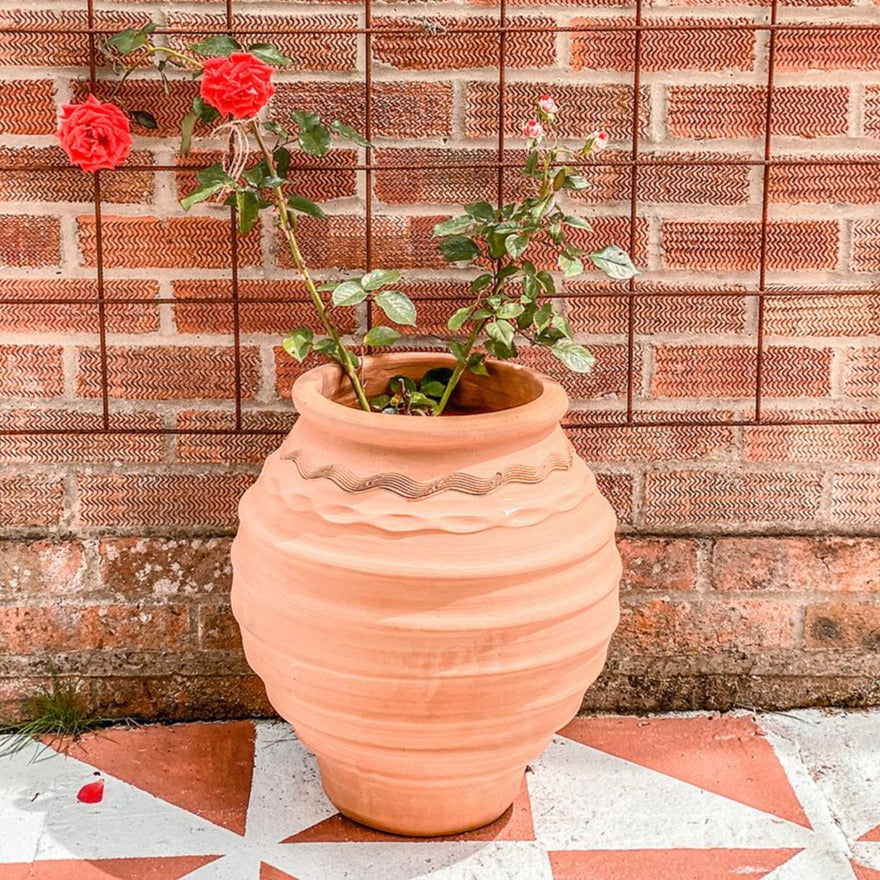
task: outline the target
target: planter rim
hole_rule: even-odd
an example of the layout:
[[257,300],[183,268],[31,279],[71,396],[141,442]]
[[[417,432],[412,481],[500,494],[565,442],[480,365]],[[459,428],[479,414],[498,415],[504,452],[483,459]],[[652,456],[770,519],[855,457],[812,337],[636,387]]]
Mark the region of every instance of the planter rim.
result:
[[[374,435],[379,431],[393,434],[398,441],[427,441],[431,438],[450,440],[454,438],[463,443],[501,432],[524,435],[552,429],[568,411],[568,396],[561,385],[549,377],[524,365],[487,359],[486,363],[491,373],[503,384],[505,376],[523,375],[537,386],[538,394],[532,399],[515,406],[485,413],[445,415],[439,418],[394,416],[376,412],[366,412],[332,399],[329,395],[338,390],[345,378],[339,365],[333,363],[311,368],[294,381],[291,397],[299,414],[349,436]],[[455,360],[451,355],[433,352],[395,352],[363,357],[363,362],[368,369],[371,364],[404,364],[422,367],[454,366]],[[492,381],[486,377],[476,377],[475,381]]]

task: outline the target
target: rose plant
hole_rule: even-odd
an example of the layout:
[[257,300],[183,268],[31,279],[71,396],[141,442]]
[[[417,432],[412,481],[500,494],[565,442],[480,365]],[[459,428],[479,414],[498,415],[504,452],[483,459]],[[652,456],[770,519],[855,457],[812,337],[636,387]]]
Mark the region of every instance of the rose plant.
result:
[[226,135],[230,144],[223,161],[197,171],[195,189],[179,201],[184,211],[201,202],[235,206],[240,234],[253,230],[262,211],[272,211],[294,265],[303,280],[324,333],[299,326],[282,341],[284,350],[300,362],[313,353],[339,363],[362,410],[397,414],[442,415],[464,373],[486,374],[486,355],[502,360],[514,358],[522,342],[546,347],[571,370],[587,373],[593,366],[592,354],[573,339],[572,329],[555,304],[555,276],[535,264],[534,253],[549,246],[564,277],[581,275],[585,257],[612,279],[628,279],[637,273],[627,253],[614,244],[587,254],[569,239],[570,229],[591,229],[588,221],[564,209],[564,196],[589,186],[574,166],[607,146],[608,134],[596,130],[576,150],[562,144],[555,129],[560,109],[551,94],[538,97],[534,116],[522,126],[528,149],[523,172],[533,191],[525,198],[496,207],[483,200],[464,206],[464,212],[435,226],[442,256],[451,264],[472,264],[481,270],[469,285],[475,301],[449,316],[446,346],[455,359],[455,368],[437,368],[420,377],[394,376],[384,394],[367,399],[363,364],[340,330],[339,311],[371,300],[395,326],[375,325],[358,341],[367,347],[391,347],[403,337],[397,327],[416,326],[416,306],[409,297],[395,287],[402,275],[394,269],[376,268],[362,275],[319,283],[305,262],[297,235],[301,216],[325,217],[322,206],[298,193],[292,156],[297,149],[313,157],[325,157],[337,138],[365,148],[371,145],[353,128],[336,120],[326,124],[317,113],[294,110],[287,125],[260,116],[276,89],[272,82],[273,68],[289,62],[275,47],[261,42],[245,48],[229,36],[215,35],[182,51],[153,43],[154,24],[118,32],[104,41],[103,50],[121,76],[105,102],[90,94],[84,102],[63,106],[58,138],[70,160],[88,172],[115,168],[125,160],[131,148],[131,124],[152,129],[158,125],[150,110],[121,107],[118,87],[150,58],[166,84],[168,67],[187,72],[201,83],[181,124],[182,152],[188,153],[196,123],[215,124],[213,135]]

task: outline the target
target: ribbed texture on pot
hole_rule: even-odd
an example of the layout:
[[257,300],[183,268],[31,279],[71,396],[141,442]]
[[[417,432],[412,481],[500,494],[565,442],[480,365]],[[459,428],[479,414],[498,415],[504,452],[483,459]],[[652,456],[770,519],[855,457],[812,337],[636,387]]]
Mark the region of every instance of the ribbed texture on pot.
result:
[[[493,821],[514,801],[525,765],[576,712],[585,690],[599,674],[618,615],[619,558],[613,541],[615,518],[584,463],[574,456],[558,424],[561,388],[528,370],[519,375],[540,385],[539,397],[513,410],[438,420],[461,425],[424,457],[419,468],[405,469],[416,450],[386,452],[381,435],[430,420],[342,412],[359,420],[351,460],[344,459],[346,443],[297,397],[302,416],[280,450],[269,457],[260,478],[241,501],[241,526],[233,548],[233,604],[249,662],[265,682],[270,700],[318,757],[326,792],[342,812],[373,827],[410,835],[450,834]],[[538,483],[510,481],[479,496],[448,489],[412,501],[383,488],[351,493],[326,476],[303,477],[290,454],[315,466],[334,465],[365,477],[394,470],[419,480],[461,473],[487,479],[514,466],[539,472],[549,458],[570,462],[564,469],[550,469]],[[498,442],[473,447],[474,432],[499,431]]]

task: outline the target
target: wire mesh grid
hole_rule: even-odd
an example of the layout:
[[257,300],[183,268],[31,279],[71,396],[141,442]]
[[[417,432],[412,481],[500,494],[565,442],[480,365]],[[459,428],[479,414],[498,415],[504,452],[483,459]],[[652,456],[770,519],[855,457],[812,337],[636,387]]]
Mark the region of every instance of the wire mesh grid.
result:
[[[627,31],[633,35],[630,123],[631,143],[628,155],[590,160],[595,167],[622,168],[629,177],[628,243],[631,254],[636,248],[640,171],[651,166],[756,167],[760,176],[760,237],[755,289],[727,288],[648,290],[631,278],[623,290],[560,294],[568,300],[625,297],[626,376],[625,409],[621,419],[587,421],[588,428],[689,426],[830,425],[880,424],[878,414],[784,418],[775,413],[770,423],[765,417],[765,303],[771,298],[830,295],[840,297],[876,295],[876,288],[823,288],[768,285],[769,181],[773,168],[780,165],[880,167],[880,158],[869,156],[809,156],[776,158],[773,154],[772,124],[776,92],[776,45],[780,31],[880,31],[880,22],[779,21],[780,0],[770,0],[764,21],[750,22],[708,18],[670,22],[645,17],[646,0],[634,0],[634,18],[625,22],[608,19],[580,22],[571,26],[511,23],[506,0],[499,0],[492,25],[457,26],[456,34],[493,34],[497,39],[497,137],[493,162],[390,164],[375,161],[373,148],[364,149],[364,160],[343,167],[365,175],[365,269],[372,269],[375,237],[373,182],[376,171],[474,170],[493,171],[495,195],[499,204],[505,198],[505,172],[521,165],[509,159],[506,148],[507,42],[514,34]],[[640,142],[644,34],[665,31],[750,31],[766,33],[766,82],[763,91],[761,157],[656,156],[642,152]],[[693,418],[685,413],[641,414],[636,406],[636,318],[640,299],[647,297],[688,301],[735,296],[757,300],[757,325],[754,339],[753,414],[747,418],[731,412]],[[283,429],[245,426],[242,419],[241,304],[273,304],[287,301],[275,296],[240,296],[238,257],[239,245],[234,207],[229,210],[230,296],[199,297],[199,303],[231,305],[231,331],[234,354],[234,426],[225,428],[114,427],[108,377],[107,306],[178,304],[176,297],[118,298],[107,294],[104,279],[104,240],[102,220],[102,174],[93,174],[96,299],[102,422],[101,428],[0,428],[0,434],[21,435],[53,434],[284,434]],[[375,35],[407,34],[408,28],[377,27],[373,18],[374,0],[363,0],[363,25],[355,27],[309,27],[271,28],[272,35],[326,36],[358,34],[363,40],[364,136],[372,141],[374,87],[372,42]],[[266,28],[237,27],[232,0],[226,0],[223,27],[158,27],[155,34],[173,36],[224,34],[240,37],[266,33]],[[98,83],[99,37],[113,32],[97,24],[95,0],[86,0],[87,25],[66,30],[88,38],[90,88]],[[143,164],[132,161],[114,172],[175,172],[199,170],[199,164]],[[3,304],[83,305],[83,299],[4,297]],[[0,34],[55,34],[56,28],[35,25],[26,27],[0,27]],[[59,171],[57,166],[33,163],[20,167],[7,165],[5,170],[22,172]],[[440,294],[423,299],[445,299]]]

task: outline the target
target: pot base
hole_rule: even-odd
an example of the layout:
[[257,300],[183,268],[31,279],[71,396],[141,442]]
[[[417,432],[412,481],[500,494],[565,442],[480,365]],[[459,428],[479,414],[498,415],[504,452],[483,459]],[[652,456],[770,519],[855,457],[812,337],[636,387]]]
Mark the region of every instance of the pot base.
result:
[[418,780],[382,777],[361,771],[352,766],[318,757],[323,788],[328,797],[343,815],[363,825],[387,833],[411,837],[433,837],[455,835],[483,827],[495,821],[510,808],[520,789],[525,768],[486,779],[442,780]]

